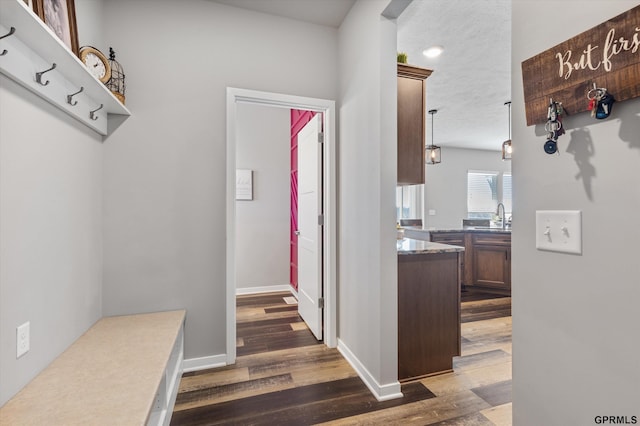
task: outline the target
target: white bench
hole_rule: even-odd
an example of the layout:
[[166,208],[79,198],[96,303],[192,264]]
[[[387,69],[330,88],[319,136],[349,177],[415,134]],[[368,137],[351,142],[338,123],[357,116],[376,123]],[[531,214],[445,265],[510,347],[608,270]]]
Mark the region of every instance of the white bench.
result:
[[0,409],[0,425],[169,425],[182,371],[184,310],[102,318],[48,366]]

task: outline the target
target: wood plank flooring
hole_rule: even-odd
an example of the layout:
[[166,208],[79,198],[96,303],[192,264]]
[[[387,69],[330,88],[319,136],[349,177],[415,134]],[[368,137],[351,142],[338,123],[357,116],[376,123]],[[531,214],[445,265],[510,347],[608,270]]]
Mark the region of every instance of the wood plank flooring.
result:
[[462,356],[454,358],[454,372],[432,377],[402,385],[403,398],[382,402],[376,400],[351,367],[335,349],[329,349],[315,339],[297,313],[297,305],[287,304],[284,299],[288,292],[237,297],[237,361],[235,365],[183,374],[171,425],[307,425],[316,424],[339,425],[405,424],[428,425],[511,425],[511,298],[464,292],[462,300]]

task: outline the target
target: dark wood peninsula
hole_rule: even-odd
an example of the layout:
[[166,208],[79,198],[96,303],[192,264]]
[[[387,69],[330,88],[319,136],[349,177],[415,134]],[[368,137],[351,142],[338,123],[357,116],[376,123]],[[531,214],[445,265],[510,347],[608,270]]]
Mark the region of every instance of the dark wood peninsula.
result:
[[413,380],[428,376],[452,371],[452,357],[460,355],[461,336],[460,331],[460,263],[464,248],[455,246],[410,239],[398,240],[398,378],[402,382]]

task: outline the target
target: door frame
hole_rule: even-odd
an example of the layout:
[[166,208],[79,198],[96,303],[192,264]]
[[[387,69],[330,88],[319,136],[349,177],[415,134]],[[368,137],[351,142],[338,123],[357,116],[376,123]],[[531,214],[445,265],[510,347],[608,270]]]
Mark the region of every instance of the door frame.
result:
[[335,101],[237,88],[227,87],[226,154],[226,315],[226,364],[234,364],[236,357],[236,324],[235,227],[236,223],[235,212],[236,141],[237,103],[244,103],[292,109],[310,110],[323,113],[324,144],[323,157],[323,192],[325,223],[323,239],[324,254],[322,263],[323,277],[323,296],[325,300],[323,321],[325,344],[332,348],[337,346],[337,210],[336,150]]

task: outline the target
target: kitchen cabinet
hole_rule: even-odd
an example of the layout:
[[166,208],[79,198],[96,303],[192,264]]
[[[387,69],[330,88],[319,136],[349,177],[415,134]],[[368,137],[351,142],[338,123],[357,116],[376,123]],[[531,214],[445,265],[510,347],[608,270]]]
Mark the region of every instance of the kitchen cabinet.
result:
[[506,295],[511,295],[511,236],[510,232],[492,230],[467,229],[451,231],[430,231],[431,242],[463,246],[465,250],[461,260],[462,282],[463,287],[467,289],[474,289]]
[[[437,247],[431,252],[404,254],[399,253],[398,258],[398,378],[402,382],[451,371],[453,367],[452,358],[461,354],[460,307],[460,271],[459,262],[463,252]],[[419,241],[428,245],[433,243]]]
[[510,294],[511,288],[511,238],[510,234],[500,234],[481,233],[472,235],[473,277],[473,285],[490,289],[506,292]]
[[[431,241],[446,244],[458,246],[465,247],[465,251],[467,245],[465,241],[466,236],[464,232],[444,232],[440,233],[431,233]],[[465,276],[466,270],[466,253],[461,253],[460,267],[461,275],[461,283],[463,287],[471,280]]]
[[397,82],[398,86],[397,101],[397,181],[398,185],[424,184],[425,180],[425,124],[426,108],[425,101],[426,79],[432,72],[432,70],[399,63],[397,67]]

